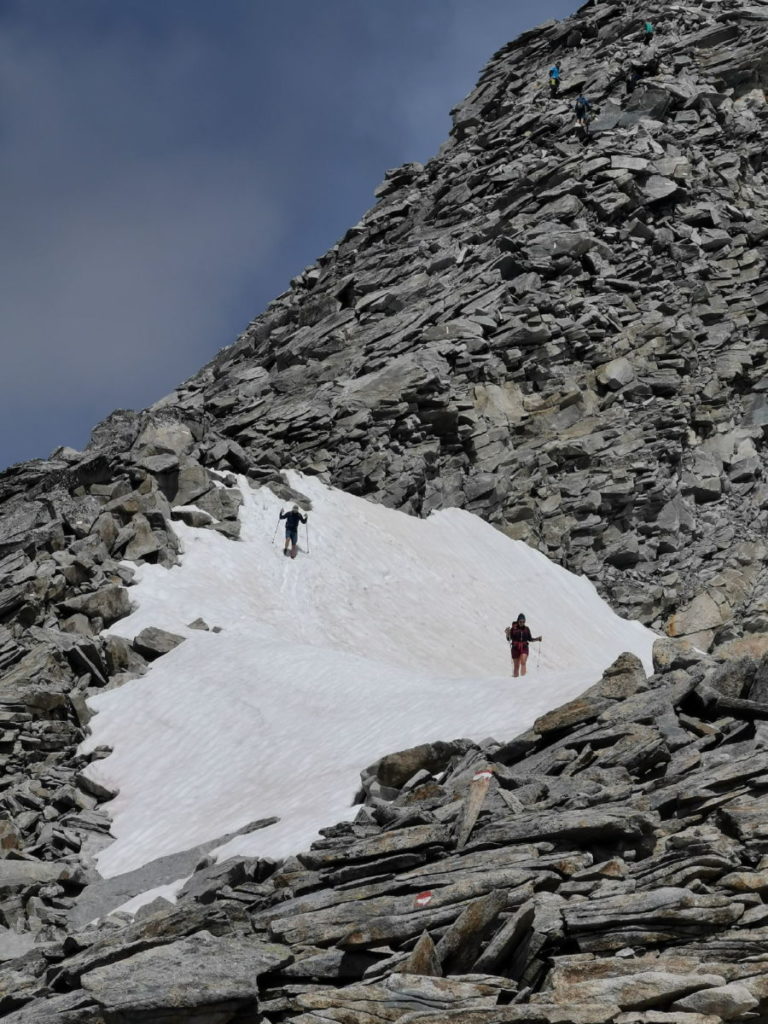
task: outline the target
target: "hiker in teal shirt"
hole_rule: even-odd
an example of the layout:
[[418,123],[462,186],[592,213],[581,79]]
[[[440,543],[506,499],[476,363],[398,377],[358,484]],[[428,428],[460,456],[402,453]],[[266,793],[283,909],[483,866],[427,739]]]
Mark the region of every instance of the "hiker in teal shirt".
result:
[[561,68],[559,63],[557,63],[549,70],[549,80],[550,92],[553,97],[557,96],[559,92],[561,80]]

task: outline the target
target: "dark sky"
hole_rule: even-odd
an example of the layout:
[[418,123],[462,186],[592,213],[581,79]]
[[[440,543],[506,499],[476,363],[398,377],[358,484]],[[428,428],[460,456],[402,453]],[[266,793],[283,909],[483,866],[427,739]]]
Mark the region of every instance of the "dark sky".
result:
[[47,454],[59,444],[84,447],[91,426],[115,408],[141,408],[155,401],[204,364],[366,211],[387,168],[433,156],[449,130],[448,110],[469,92],[490,54],[526,28],[576,10],[575,0],[0,0],[0,344],[2,348],[2,401],[0,405],[0,466]]

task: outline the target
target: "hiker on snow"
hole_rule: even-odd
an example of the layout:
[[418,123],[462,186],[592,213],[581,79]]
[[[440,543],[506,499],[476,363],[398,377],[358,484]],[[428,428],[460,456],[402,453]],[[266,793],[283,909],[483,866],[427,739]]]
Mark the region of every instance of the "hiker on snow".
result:
[[505,633],[507,640],[510,644],[513,667],[513,678],[526,674],[526,667],[529,651],[529,643],[534,642],[541,642],[543,637],[533,637],[526,623],[525,615],[521,613],[510,627],[506,628]]
[[646,21],[644,24],[644,41],[645,45],[649,45],[653,40],[655,32],[655,27],[652,22]]
[[549,71],[549,80],[550,92],[553,97],[557,96],[559,92],[561,80],[561,69],[560,64],[556,63]]
[[302,515],[299,509],[298,505],[294,504],[292,510],[288,512],[281,510],[279,518],[286,521],[284,555],[294,558],[296,557],[298,541],[298,531],[299,523],[307,524],[307,516]]

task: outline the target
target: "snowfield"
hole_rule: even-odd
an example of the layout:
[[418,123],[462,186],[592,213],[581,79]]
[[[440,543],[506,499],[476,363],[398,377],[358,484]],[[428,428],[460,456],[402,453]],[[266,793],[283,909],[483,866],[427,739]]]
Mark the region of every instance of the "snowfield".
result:
[[[229,841],[217,854],[283,857],[307,848],[319,828],[353,816],[359,772],[385,753],[440,738],[508,739],[530,726],[538,715],[583,692],[621,651],[634,651],[650,670],[653,632],[616,616],[585,578],[574,576],[465,511],[450,509],[420,520],[329,488],[315,478],[289,473],[291,485],[311,498],[308,554],[304,527],[300,532],[301,553],[293,560],[282,557],[282,526],[272,541],[282,501],[265,488],[252,490],[243,478],[242,541],[233,543],[214,532],[175,524],[183,546],[182,564],[170,570],[151,565],[140,566],[131,596],[138,607],[110,631],[130,639],[149,625],[184,635],[186,642],[154,663],[143,677],[92,699],[92,733],[82,750],[108,744],[115,752],[88,767],[88,775],[121,791],[108,805],[116,841],[99,855],[99,869],[106,878],[233,831],[254,820],[276,816],[280,823]],[[521,610],[543,643],[532,647],[527,677],[513,681],[504,629]],[[188,629],[188,624],[200,616],[220,633]]]

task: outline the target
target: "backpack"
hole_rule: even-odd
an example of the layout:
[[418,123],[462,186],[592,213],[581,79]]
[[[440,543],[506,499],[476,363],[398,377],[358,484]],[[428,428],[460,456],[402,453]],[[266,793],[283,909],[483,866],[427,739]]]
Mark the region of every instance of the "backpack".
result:
[[515,623],[508,629],[508,640],[513,649],[517,648],[519,652],[523,646],[529,642],[530,633],[526,626],[520,627]]
[[654,25],[650,22],[646,22],[645,25],[645,32],[648,34],[653,34],[654,32]]
[[586,112],[590,105],[588,100],[583,97],[579,97],[576,102],[575,107],[576,112],[579,113]]

